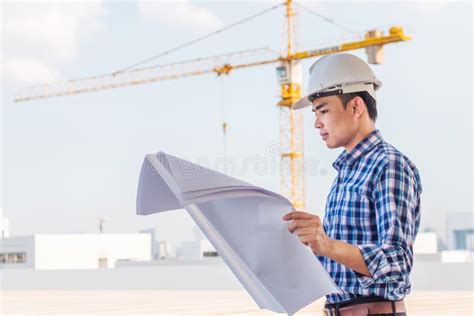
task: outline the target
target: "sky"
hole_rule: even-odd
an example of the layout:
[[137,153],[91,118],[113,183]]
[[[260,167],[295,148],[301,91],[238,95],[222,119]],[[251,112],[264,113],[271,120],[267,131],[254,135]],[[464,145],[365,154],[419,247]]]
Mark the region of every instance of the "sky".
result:
[[[138,217],[135,212],[136,191],[141,164],[146,154],[161,150],[218,169],[224,153],[241,169],[221,170],[241,179],[278,192],[280,181],[275,165],[278,161],[272,150],[279,140],[278,84],[274,64],[236,71],[225,77],[210,75],[162,82],[93,93],[14,104],[13,98],[21,87],[115,72],[273,6],[278,2],[208,1],[154,2],[150,1],[19,2],[3,1],[2,6],[2,140],[1,171],[2,177],[0,203],[4,216],[9,218],[11,235],[64,232],[98,232],[99,218],[105,217],[104,232],[135,232],[143,229],[157,228],[157,239],[177,242],[194,239],[192,219],[182,210]],[[374,28],[388,29],[391,25],[401,25],[414,40],[384,46],[384,64],[372,66],[383,86],[378,93],[379,118],[376,124],[385,139],[406,154],[419,167],[423,188],[421,230],[434,229],[443,237],[447,236],[445,224],[451,213],[472,212],[473,144],[472,118],[472,2],[358,2],[301,2],[306,9],[299,6],[296,24],[297,47],[301,50],[324,47]],[[283,7],[281,7],[249,22],[144,65],[168,63],[268,46],[279,53],[284,46]],[[304,121],[305,159],[309,166],[306,176],[306,211],[323,216],[326,197],[336,173],[331,164],[343,149],[328,150],[313,127],[313,113],[307,108]],[[303,61],[304,82],[314,59]],[[224,141],[222,122],[228,122],[228,131]],[[352,52],[365,59],[365,51],[357,50]],[[260,161],[267,162],[267,168],[259,168]]]

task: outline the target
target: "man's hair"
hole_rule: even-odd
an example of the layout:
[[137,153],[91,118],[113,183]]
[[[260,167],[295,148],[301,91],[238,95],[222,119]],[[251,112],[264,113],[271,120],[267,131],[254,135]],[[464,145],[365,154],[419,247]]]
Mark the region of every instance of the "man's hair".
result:
[[373,122],[375,122],[377,117],[377,114],[376,101],[369,93],[365,91],[360,91],[362,92],[347,93],[347,94],[338,95],[339,98],[343,104],[344,109],[346,109],[349,102],[350,101],[354,98],[358,96],[361,97],[366,105],[369,117],[371,118]]

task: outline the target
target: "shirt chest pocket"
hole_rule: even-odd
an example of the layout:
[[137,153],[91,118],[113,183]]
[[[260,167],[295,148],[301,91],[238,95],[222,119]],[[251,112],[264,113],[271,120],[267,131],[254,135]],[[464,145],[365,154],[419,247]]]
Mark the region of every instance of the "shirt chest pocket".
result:
[[367,224],[370,222],[370,219],[374,211],[372,198],[371,193],[366,186],[356,185],[345,185],[342,190],[341,203],[339,209],[341,213],[341,217],[346,219],[346,224],[352,225]]

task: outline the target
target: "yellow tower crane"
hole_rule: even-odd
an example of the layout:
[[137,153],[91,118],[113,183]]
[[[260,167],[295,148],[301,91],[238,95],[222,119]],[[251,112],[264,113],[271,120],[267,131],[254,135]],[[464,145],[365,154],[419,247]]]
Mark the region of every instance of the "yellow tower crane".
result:
[[110,74],[95,76],[59,83],[29,87],[19,91],[14,102],[21,102],[59,96],[65,96],[155,82],[214,73],[220,76],[235,70],[269,64],[278,63],[277,74],[281,87],[281,99],[277,104],[280,109],[280,152],[282,161],[281,176],[281,186],[282,194],[288,197],[296,209],[304,211],[305,205],[303,139],[303,116],[302,111],[296,112],[291,109],[291,105],[301,98],[302,67],[299,60],[340,52],[365,48],[369,63],[376,64],[382,63],[383,55],[383,45],[412,39],[405,35],[403,28],[394,26],[389,29],[387,34],[379,30],[367,31],[363,39],[322,48],[303,51],[294,51],[293,36],[293,20],[295,13],[292,0],[286,0],[273,8],[285,5],[287,47],[284,55],[279,54],[268,48],[264,48],[242,51],[234,53],[169,64],[129,69],[124,70]]

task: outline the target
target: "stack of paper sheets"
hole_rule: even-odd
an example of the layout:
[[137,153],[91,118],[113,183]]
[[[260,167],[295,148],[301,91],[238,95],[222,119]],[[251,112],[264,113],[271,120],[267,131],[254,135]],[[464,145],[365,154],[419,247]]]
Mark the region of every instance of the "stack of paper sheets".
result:
[[288,223],[282,220],[283,215],[294,210],[289,200],[278,194],[212,170],[162,152],[146,156],[142,166],[137,195],[137,214],[144,215],[184,208],[190,215],[259,307],[281,313],[292,314],[310,303],[327,294],[340,292],[328,274],[309,248],[300,243],[297,236],[290,234],[287,228]]

